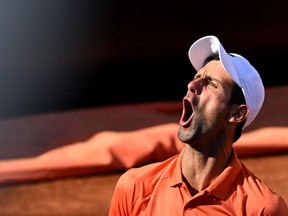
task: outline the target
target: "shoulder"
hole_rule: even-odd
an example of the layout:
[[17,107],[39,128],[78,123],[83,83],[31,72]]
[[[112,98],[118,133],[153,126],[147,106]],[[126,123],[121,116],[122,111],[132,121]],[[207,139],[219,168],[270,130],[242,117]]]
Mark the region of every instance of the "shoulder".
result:
[[160,178],[167,174],[167,171],[171,171],[174,167],[179,154],[176,155],[165,160],[166,161],[157,162],[145,165],[140,167],[132,168],[128,170],[119,178],[118,182],[127,184],[127,182],[135,183],[144,182],[152,182],[148,180],[156,179]]
[[120,176],[116,185],[116,188],[122,188],[122,190],[125,190],[128,194],[132,191],[139,193],[140,191],[138,190],[143,190],[145,187],[145,191],[148,192],[150,187],[151,191],[152,190],[159,180],[168,176],[171,175],[172,172],[175,166],[179,154],[176,155],[165,160],[165,161],[148,164],[140,167],[134,168],[132,168],[128,170]]
[[109,216],[120,215],[134,215],[138,215],[139,207],[149,199],[154,190],[156,185],[161,179],[166,177],[171,173],[176,162],[179,154],[178,154],[162,162],[158,162],[146,165],[141,167],[135,168],[131,168],[121,175],[116,184],[110,206]]
[[243,180],[242,188],[247,198],[248,205],[252,209],[254,209],[262,215],[288,215],[288,209],[287,205],[282,197],[278,194],[274,192],[271,188],[255,175],[243,164],[242,165],[242,171],[244,175],[244,182]]

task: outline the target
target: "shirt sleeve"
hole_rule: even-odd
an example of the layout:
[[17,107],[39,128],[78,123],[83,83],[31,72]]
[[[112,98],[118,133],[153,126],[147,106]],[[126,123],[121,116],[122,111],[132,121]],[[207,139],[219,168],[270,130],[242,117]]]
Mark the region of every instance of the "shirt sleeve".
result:
[[135,184],[133,180],[131,175],[129,175],[130,171],[131,170],[129,170],[121,176],[120,177],[116,184],[112,198],[110,205],[109,212],[109,216],[125,216],[132,215],[133,205],[132,207],[135,197],[134,198],[135,192]]

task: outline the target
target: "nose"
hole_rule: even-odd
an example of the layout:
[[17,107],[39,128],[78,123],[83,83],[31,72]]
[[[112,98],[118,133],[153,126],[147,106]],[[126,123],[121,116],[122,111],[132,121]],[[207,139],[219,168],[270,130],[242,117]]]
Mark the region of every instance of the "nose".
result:
[[205,79],[203,78],[198,78],[196,79],[195,79],[188,83],[188,91],[189,91],[197,95],[201,94],[203,88],[204,82]]

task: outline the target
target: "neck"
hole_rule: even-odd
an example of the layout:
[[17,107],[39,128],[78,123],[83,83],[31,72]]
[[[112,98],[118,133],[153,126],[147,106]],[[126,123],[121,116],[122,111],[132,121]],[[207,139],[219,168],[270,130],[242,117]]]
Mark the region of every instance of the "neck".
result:
[[190,192],[196,191],[200,191],[209,186],[226,167],[230,159],[232,148],[228,151],[227,150],[223,151],[219,151],[219,153],[215,155],[211,156],[209,154],[205,154],[194,149],[190,145],[186,145],[184,151],[182,162],[182,172],[184,179],[188,185]]

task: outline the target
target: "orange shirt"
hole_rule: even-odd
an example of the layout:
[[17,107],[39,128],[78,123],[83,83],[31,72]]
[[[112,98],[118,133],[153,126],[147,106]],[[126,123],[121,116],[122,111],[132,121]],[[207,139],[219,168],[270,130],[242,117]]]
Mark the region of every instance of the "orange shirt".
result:
[[231,161],[227,167],[215,180],[212,184],[192,197],[182,179],[181,166],[182,150],[180,153],[162,162],[153,163],[139,168],[133,168],[127,171],[120,177],[116,185],[110,207],[109,216],[138,216],[142,215],[151,216],[162,216],[195,215],[199,216],[204,215],[254,215],[278,215],[276,216],[288,215],[288,208],[283,198],[272,191],[259,179],[255,176],[239,161],[234,151]]

